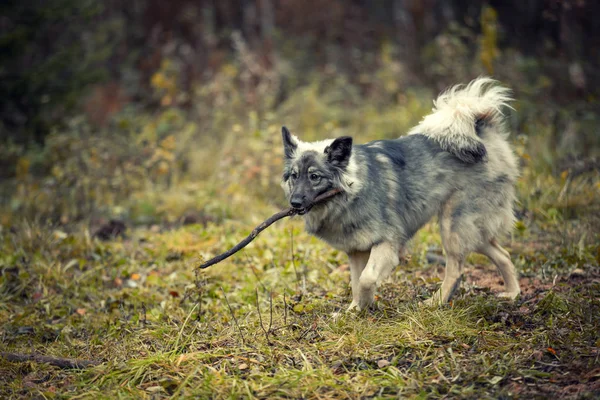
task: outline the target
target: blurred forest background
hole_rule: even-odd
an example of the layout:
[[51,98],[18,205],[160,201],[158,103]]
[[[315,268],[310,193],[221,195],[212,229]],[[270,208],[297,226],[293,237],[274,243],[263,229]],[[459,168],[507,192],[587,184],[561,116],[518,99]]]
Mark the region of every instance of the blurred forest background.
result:
[[[321,0],[218,0],[133,0],[126,2],[115,0],[6,0],[0,6],[0,163],[2,223],[8,224],[16,215],[48,219],[64,223],[90,216],[131,217],[140,222],[162,218],[158,199],[148,200],[148,191],[170,189],[187,179],[219,193],[249,190],[279,201],[279,125],[286,124],[308,140],[349,133],[361,140],[401,135],[430,109],[433,96],[448,86],[483,74],[492,75],[514,89],[518,102],[512,121],[514,134],[529,139],[544,135],[544,147],[537,146],[532,162],[557,174],[572,168],[594,169],[598,140],[600,66],[600,3],[587,0],[474,1],[404,0],[355,1]],[[172,208],[176,218],[182,217],[189,205]],[[228,214],[223,205],[213,205],[221,216]],[[131,196],[143,192],[146,200]],[[205,209],[210,204],[193,205]]]

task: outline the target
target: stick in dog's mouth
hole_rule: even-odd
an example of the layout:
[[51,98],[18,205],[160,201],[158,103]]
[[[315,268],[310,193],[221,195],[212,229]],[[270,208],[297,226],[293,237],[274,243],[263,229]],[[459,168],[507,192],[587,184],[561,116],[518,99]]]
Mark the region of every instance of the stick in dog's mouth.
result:
[[307,206],[303,208],[293,208],[289,209],[297,215],[301,216],[306,214],[314,207],[322,203],[338,194],[343,193],[342,189],[336,188],[325,192],[317,196],[313,202]]
[[204,269],[219,262],[224,260],[239,251],[252,241],[261,232],[275,222],[283,218],[298,215],[303,215],[310,211],[312,207],[329,199],[343,192],[343,190],[339,188],[335,188],[316,197],[312,204],[302,209],[289,208],[281,211],[275,214],[263,222],[252,231],[250,235],[249,235],[235,246],[229,250],[216,256],[196,268]]

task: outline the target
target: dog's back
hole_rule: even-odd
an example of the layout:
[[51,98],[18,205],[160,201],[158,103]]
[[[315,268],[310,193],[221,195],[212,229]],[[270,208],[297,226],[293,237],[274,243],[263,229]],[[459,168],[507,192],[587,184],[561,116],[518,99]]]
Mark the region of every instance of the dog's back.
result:
[[[506,139],[501,109],[510,99],[507,89],[494,85],[494,80],[481,78],[462,88],[457,86],[442,94],[435,102],[433,113],[425,117],[421,123],[410,131],[408,135],[395,140],[381,140],[353,146],[352,163],[356,168],[346,178],[359,189],[337,204],[307,216],[307,226],[310,231],[344,251],[366,250],[376,243],[388,240],[404,244],[425,223],[436,213],[445,210],[440,216],[445,219],[453,217],[447,211],[452,207],[455,219],[464,218],[476,219],[480,227],[461,233],[466,240],[471,233],[490,239],[511,228],[513,220],[514,183],[518,175],[515,158]],[[459,222],[454,220],[454,229],[459,229]]]

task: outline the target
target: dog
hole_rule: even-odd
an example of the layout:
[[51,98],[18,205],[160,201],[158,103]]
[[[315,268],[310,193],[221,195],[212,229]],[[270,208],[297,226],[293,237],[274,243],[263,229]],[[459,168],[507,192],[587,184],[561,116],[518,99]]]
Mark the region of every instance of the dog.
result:
[[[430,305],[443,304],[449,300],[461,281],[466,257],[473,252],[485,255],[495,264],[504,281],[505,291],[499,295],[514,300],[520,293],[517,273],[508,253],[497,241],[514,226],[515,182],[519,174],[517,161],[508,142],[503,110],[513,100],[510,91],[491,78],[481,76],[467,85],[457,85],[439,95],[430,114],[404,136],[394,140],[378,140],[358,145],[348,136],[314,142],[303,142],[283,126],[284,170],[281,185],[290,204],[304,219],[306,231],[348,254],[351,273],[352,301],[348,310],[364,310],[373,303],[376,289],[398,265],[408,240],[437,213],[446,261],[445,276],[440,288],[426,303]],[[317,196],[334,188],[343,189],[342,194],[309,208]]]

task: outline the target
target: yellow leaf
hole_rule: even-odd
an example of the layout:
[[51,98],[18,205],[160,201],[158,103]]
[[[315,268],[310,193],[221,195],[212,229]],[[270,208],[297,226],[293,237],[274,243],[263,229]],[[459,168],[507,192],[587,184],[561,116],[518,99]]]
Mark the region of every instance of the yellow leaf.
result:
[[297,304],[293,307],[293,311],[297,313],[302,313],[304,310],[304,305],[300,304]]
[[150,274],[147,278],[146,280],[146,284],[151,285],[157,285],[159,284],[161,280],[159,276],[155,274]]
[[160,146],[165,149],[173,151],[176,147],[176,140],[174,135],[169,135],[160,142]]
[[22,179],[26,177],[28,173],[30,165],[30,160],[24,157],[20,157],[17,162],[16,171],[16,175],[17,179]]
[[151,79],[151,84],[156,87],[159,88],[163,88],[166,80],[165,76],[162,73],[158,72],[154,74]]
[[167,162],[163,161],[160,161],[157,168],[157,173],[160,175],[166,175],[169,171],[169,165]]

